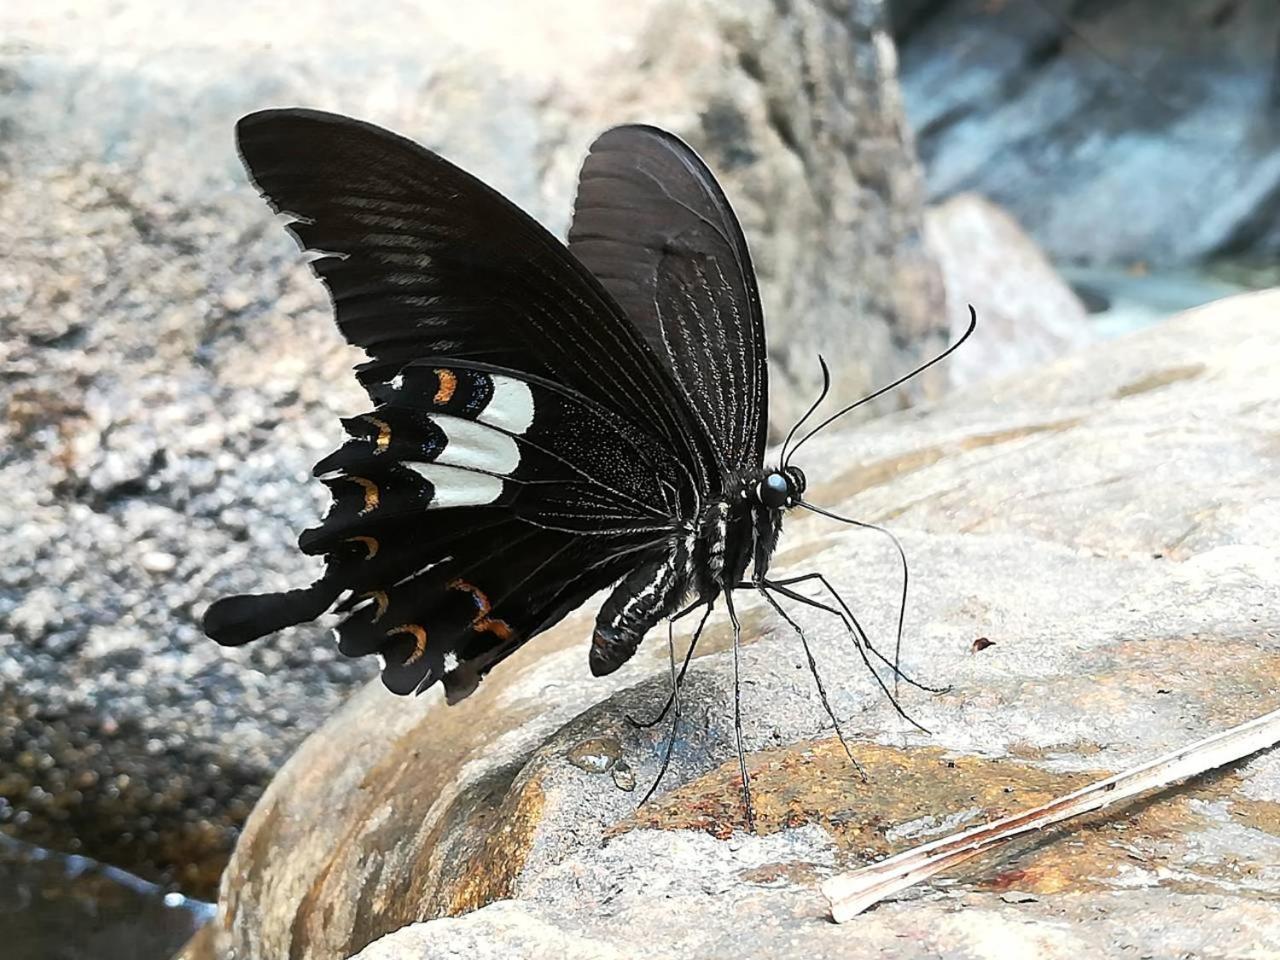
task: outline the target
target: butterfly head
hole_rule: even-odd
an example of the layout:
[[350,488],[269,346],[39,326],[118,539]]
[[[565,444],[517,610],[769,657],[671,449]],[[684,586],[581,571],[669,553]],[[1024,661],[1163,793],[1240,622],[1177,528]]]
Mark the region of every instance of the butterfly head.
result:
[[798,467],[787,466],[780,469],[767,472],[752,486],[743,492],[746,497],[767,508],[776,509],[792,507],[799,501],[805,490],[806,482],[804,474]]

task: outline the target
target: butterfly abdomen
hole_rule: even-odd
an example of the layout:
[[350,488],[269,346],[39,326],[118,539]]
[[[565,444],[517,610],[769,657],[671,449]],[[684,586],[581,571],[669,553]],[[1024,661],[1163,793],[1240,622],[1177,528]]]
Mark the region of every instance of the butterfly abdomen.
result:
[[613,672],[631,658],[647,631],[659,621],[675,612],[684,600],[690,585],[690,565],[694,544],[694,535],[673,538],[664,553],[638,566],[616,586],[599,611],[590,649],[589,664],[593,675],[602,676]]
[[709,602],[722,592],[732,589],[743,577],[752,555],[753,519],[750,511],[735,510],[728,501],[715,501],[706,506],[694,531],[671,541],[665,553],[639,566],[619,583],[599,611],[590,654],[590,667],[596,677],[613,672],[630,658],[649,629],[663,619],[674,615],[691,597],[698,603]]

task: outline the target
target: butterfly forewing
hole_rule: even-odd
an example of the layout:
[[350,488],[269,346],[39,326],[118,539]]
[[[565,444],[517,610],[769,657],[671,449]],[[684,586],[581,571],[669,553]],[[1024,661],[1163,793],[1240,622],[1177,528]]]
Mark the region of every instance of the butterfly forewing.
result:
[[276,210],[296,218],[290,226],[302,246],[321,254],[312,267],[329,289],[339,330],[373,359],[359,373],[366,385],[390,379],[404,362],[432,356],[479,361],[552,380],[623,414],[702,469],[698,439],[687,426],[684,404],[631,323],[599,282],[542,227],[491,188],[430,151],[378,127],[345,117],[305,110],[270,110],[248,115],[237,124],[238,146],[254,182]]

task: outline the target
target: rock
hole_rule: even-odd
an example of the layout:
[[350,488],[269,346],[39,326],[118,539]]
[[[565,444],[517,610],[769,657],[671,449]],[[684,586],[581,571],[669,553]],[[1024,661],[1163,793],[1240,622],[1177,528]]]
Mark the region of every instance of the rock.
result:
[[[838,927],[819,916],[817,901],[800,905],[812,911],[799,921],[790,902],[755,891],[739,897],[708,897],[682,892],[649,916],[626,916],[634,925],[612,941],[600,940],[592,928],[565,934],[554,910],[540,909],[518,902],[500,902],[468,916],[410,927],[382,939],[357,955],[358,960],[439,960],[461,956],[490,960],[508,957],[564,956],[576,960],[613,960],[637,956],[670,957],[712,955],[753,957],[802,956],[823,960],[908,954],[940,956],[947,960],[1016,955],[1068,960],[1073,956],[1107,956],[1142,945],[1142,956],[1172,960],[1197,949],[1223,956],[1242,956],[1273,946],[1274,913],[1262,901],[1233,901],[1214,896],[1187,896],[1171,911],[1160,893],[1134,889],[1107,903],[1106,910],[1067,927],[1063,913],[1084,916],[1092,905],[1083,897],[1064,895],[1054,909],[1033,903],[996,904],[996,897],[959,897],[882,907],[853,924]],[[717,914],[716,932],[733,931],[715,940],[707,927],[689,923],[691,917],[706,917],[713,909]],[[1160,910],[1162,925],[1151,927],[1152,910]],[[734,954],[699,953],[729,948]]]
[[1054,359],[1084,345],[1091,338],[1085,308],[1033,242],[1004,210],[975,194],[962,194],[926,211],[925,241],[942,271],[952,323],[952,339],[963,333],[969,319],[965,305],[972,304],[981,321],[975,337],[948,362],[951,382],[964,385],[989,377],[1004,377],[1030,365]]
[[1140,262],[1160,267],[1194,264],[1218,256],[1274,264],[1280,251],[1280,126],[1275,83],[1276,4],[1270,0],[1172,7],[1160,0],[1134,0],[1121,4],[1052,4],[1029,0],[1018,2],[893,0],[905,102],[927,172],[931,199],[974,190],[1009,210],[1056,262],[1114,266]]
[[[520,650],[460,706],[446,708],[437,690],[406,703],[370,684],[335,714],[285,765],[250,818],[223,880],[212,955],[415,960],[451,956],[634,956],[743,956],[864,957],[902,951],[959,958],[1018,952],[1043,956],[1234,954],[1280,951],[1280,752],[1263,753],[1218,773],[966,867],[949,879],[912,890],[844,928],[829,924],[816,884],[833,872],[978,821],[1028,807],[1121,768],[1273,709],[1280,678],[1280,411],[1274,395],[1280,291],[1231,298],[1013,379],[979,384],[934,407],[897,414],[817,441],[805,451],[813,501],[893,530],[912,561],[903,670],[946,691],[930,695],[902,683],[899,702],[929,735],[899,719],[842,630],[821,612],[788,605],[809,639],[834,710],[869,781],[858,779],[833,737],[798,639],[766,604],[743,596],[742,711],[759,833],[747,834],[736,784],[730,636],[722,614],[711,618],[682,693],[683,719],[663,789],[637,810],[662,761],[667,725],[639,729],[626,718],[651,716],[667,697],[665,643],[651,637],[628,666],[603,681],[587,676],[588,608]],[[891,656],[901,570],[890,544],[813,516],[792,516],[774,564],[777,574],[824,570],[853,605],[877,647]],[[636,778],[629,792],[608,771],[624,761]]]
[[686,134],[719,170],[747,225],[763,279],[777,365],[775,417],[784,425],[815,388],[817,345],[835,365],[846,396],[907,367],[940,338],[937,279],[920,243],[920,181],[905,140],[889,42],[875,0],[833,5],[804,0],[783,11],[768,2],[493,3],[463,10],[404,4],[369,12],[335,5],[311,17],[280,0],[229,10],[187,0],[164,6],[127,0],[102,13],[82,6],[9,0],[0,16],[0,226],[7,242],[0,282],[0,475],[5,563],[0,571],[0,828],[41,844],[90,854],[208,895],[240,821],[282,759],[369,674],[369,665],[342,661],[321,629],[306,628],[242,651],[221,651],[199,633],[198,616],[217,595],[307,582],[315,569],[291,544],[322,513],[324,496],[309,469],[339,438],[337,419],[366,405],[348,369],[358,356],[338,341],[322,289],[240,170],[231,136],[235,119],[254,108],[300,103],[366,117],[437,147],[564,233],[578,166],[592,138],[611,123],[649,119]]

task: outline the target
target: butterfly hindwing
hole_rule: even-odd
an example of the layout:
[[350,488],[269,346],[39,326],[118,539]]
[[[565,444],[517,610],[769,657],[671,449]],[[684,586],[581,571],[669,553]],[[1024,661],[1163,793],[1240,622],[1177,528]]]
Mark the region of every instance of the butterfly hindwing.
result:
[[451,701],[470,692],[481,675],[538,632],[549,627],[593,593],[612,582],[631,563],[625,536],[602,544],[571,535],[513,524],[494,530],[479,531],[454,543],[452,552],[443,561],[384,589],[363,594],[339,629],[340,649],[351,657],[375,653],[383,657],[383,680],[396,693],[418,692],[441,680]]
[[[630,554],[668,536],[679,494],[660,479],[679,472],[677,465],[662,462],[661,447],[646,446],[609,412],[580,397],[544,383],[458,365],[416,361],[371,392],[379,404],[372,411],[342,421],[350,439],[314,467],[333,492],[333,503],[323,522],[300,537],[302,550],[327,557],[325,582],[350,591],[338,611],[349,614],[339,628],[340,650],[351,656],[381,654],[386,685],[397,694],[420,690],[441,679],[452,698],[470,690],[482,672],[626,570]],[[294,605],[304,597],[278,594]]]
[[628,125],[609,129],[593,143],[580,176],[569,247],[615,297],[658,356],[665,359],[706,434],[712,438],[722,473],[760,467],[767,435],[767,355],[762,309],[749,252],[738,220],[709,169],[690,147],[671,134],[650,126]]

